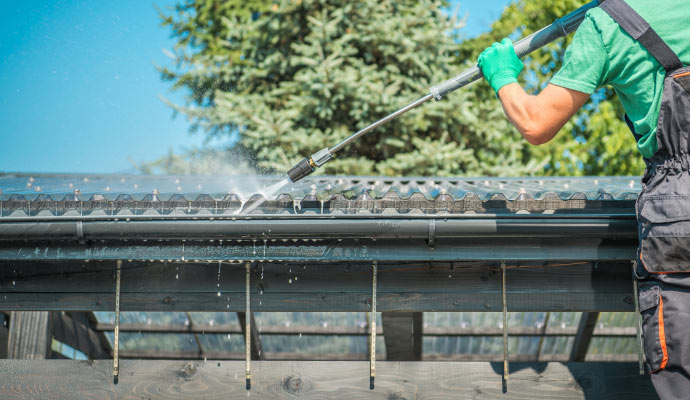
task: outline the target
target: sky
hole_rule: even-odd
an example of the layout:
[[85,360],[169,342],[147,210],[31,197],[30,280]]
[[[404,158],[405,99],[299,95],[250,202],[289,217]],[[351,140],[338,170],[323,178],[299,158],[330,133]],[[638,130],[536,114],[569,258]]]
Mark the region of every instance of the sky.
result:
[[[156,6],[164,10],[174,4],[176,0],[121,0],[113,1],[91,0],[25,0],[27,1],[0,1],[0,171],[61,173],[66,172],[97,173],[137,172],[132,164],[154,161],[172,150],[177,152],[204,143],[203,134],[189,134],[189,123],[181,114],[174,117],[173,110],[159,98],[164,97],[178,104],[183,103],[183,93],[170,91],[170,83],[162,81],[154,65],[170,65],[170,60],[162,51],[175,45],[167,28],[161,27]],[[488,30],[490,23],[496,19],[509,0],[452,1],[451,9],[458,7],[459,15],[467,17],[464,36],[471,37]]]

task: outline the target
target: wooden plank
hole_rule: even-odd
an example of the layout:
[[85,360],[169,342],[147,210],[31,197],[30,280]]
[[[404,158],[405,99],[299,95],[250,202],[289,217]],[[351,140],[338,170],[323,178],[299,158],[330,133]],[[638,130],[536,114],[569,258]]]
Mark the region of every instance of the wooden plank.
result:
[[599,312],[583,312],[579,322],[577,332],[571,351],[569,361],[576,362],[584,361],[588,350],[599,315]]
[[[259,331],[254,316],[254,312],[250,313],[251,347],[251,360],[262,360],[266,359],[266,355],[262,351],[261,341]],[[246,334],[245,330],[246,318],[246,312],[237,312],[238,320],[242,336]]]
[[[532,399],[649,399],[657,398],[648,375],[640,376],[636,364],[588,363],[510,363],[510,383],[507,395],[501,392],[501,365],[497,363],[399,362],[377,362],[376,390],[369,390],[368,361],[336,362],[257,361],[252,364],[252,398],[290,399],[297,397],[305,399],[343,398],[350,399],[429,399],[433,398]],[[201,399],[247,399],[242,361],[149,361],[121,360],[119,384],[115,385],[112,379],[112,363],[108,361],[36,360],[14,361],[0,360],[0,376],[5,377],[0,384],[0,397],[70,399],[92,398]]]
[[[213,324],[165,325],[138,323],[120,323],[120,332],[169,333],[173,334],[188,333],[223,334],[241,334],[242,330],[235,324]],[[259,329],[260,335],[346,336],[369,336],[367,327],[353,326],[291,325],[287,326],[283,325],[262,325]],[[447,337],[490,336],[503,336],[502,328],[488,327],[462,327],[458,326],[446,327],[436,327],[426,326],[423,331],[424,336]],[[541,328],[533,327],[509,327],[509,335],[518,337],[531,336],[575,336],[578,328],[570,327],[563,328],[557,327],[548,327],[545,331]],[[634,337],[636,333],[635,327],[596,327],[592,336],[599,337]],[[94,327],[98,331],[114,331],[114,324],[108,323],[99,323]],[[377,335],[383,335],[383,330],[381,326],[377,326]]]
[[53,316],[54,326],[53,334],[55,339],[80,351],[86,355],[89,359],[99,359],[108,358],[109,354],[102,345],[101,340],[98,333],[89,327],[88,322],[77,313],[72,316],[62,312],[54,312]]
[[393,361],[421,361],[422,357],[423,317],[423,313],[417,312],[413,313],[399,312],[383,312],[382,317],[383,333],[386,350],[386,360]]
[[8,342],[7,358],[14,359],[42,359],[49,358],[51,354],[51,332],[52,328],[50,312],[46,312],[28,311],[29,312],[12,312],[10,318]]
[[[125,263],[122,274],[121,310],[126,311],[244,311],[244,291],[242,266],[238,264],[224,265],[219,279],[217,261],[213,263],[179,263],[139,262]],[[537,266],[522,266],[516,263],[508,269],[508,307],[511,311],[633,311],[633,302],[628,263],[600,263],[596,269],[591,263],[576,262]],[[448,263],[424,263],[420,264],[379,264],[379,281],[377,291],[377,306],[380,311],[501,311],[501,294],[500,275],[494,265],[484,263],[458,267],[451,271]],[[251,297],[253,311],[369,311],[371,298],[369,264],[304,264],[264,263],[255,265],[252,275],[255,295]],[[57,264],[33,262],[12,264],[21,275],[10,268],[0,268],[0,299],[3,309],[20,310],[112,311],[114,307],[113,262],[65,263]]]

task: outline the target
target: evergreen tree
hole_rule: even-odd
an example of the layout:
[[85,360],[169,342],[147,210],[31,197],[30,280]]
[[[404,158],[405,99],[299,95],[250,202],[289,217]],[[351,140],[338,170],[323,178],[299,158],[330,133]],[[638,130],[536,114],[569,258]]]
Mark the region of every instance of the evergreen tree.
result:
[[[239,135],[239,142],[232,151],[248,155],[255,167],[264,172],[282,173],[303,157],[325,147],[331,147],[354,132],[427,93],[429,88],[474,64],[480,51],[503,36],[524,36],[580,6],[581,0],[520,0],[506,8],[490,33],[460,43],[461,23],[448,15],[447,4],[440,0],[361,1],[327,0],[254,1],[188,0],[178,5],[172,15],[164,16],[164,23],[178,40],[175,68],[162,70],[164,78],[171,80],[176,88],[189,89],[188,104],[174,107],[193,121],[195,129],[201,128],[209,137]],[[641,172],[633,140],[619,117],[622,113],[620,105],[607,89],[565,126],[554,142],[534,148],[525,142],[505,118],[499,103],[488,85],[482,82],[449,94],[440,102],[426,104],[358,139],[318,171],[327,174],[456,176],[463,175],[539,175],[632,174]],[[567,40],[531,55],[526,61],[527,88],[536,93],[559,66]],[[182,171],[178,156],[173,164]],[[169,165],[163,160],[157,167]]]
[[[284,1],[258,13],[243,15],[230,11],[215,19],[191,24],[188,9],[166,18],[166,22],[181,39],[178,50],[192,53],[180,58],[180,72],[165,71],[178,87],[189,87],[192,91],[190,107],[177,107],[211,135],[226,135],[237,129],[240,134],[240,145],[249,151],[259,169],[272,172],[283,172],[301,158],[340,141],[359,129],[427,93],[429,87],[462,71],[468,64],[459,65],[455,62],[460,24],[449,16],[442,1],[367,1],[306,0]],[[432,175],[518,175],[537,170],[537,162],[526,159],[527,145],[509,125],[493,98],[480,98],[472,90],[453,93],[440,102],[423,106],[365,136],[345,149],[320,171],[332,174]],[[202,48],[194,43],[194,36],[207,40]],[[214,39],[210,32],[226,33]],[[224,28],[212,28],[220,20]],[[216,3],[200,1],[194,4]]]

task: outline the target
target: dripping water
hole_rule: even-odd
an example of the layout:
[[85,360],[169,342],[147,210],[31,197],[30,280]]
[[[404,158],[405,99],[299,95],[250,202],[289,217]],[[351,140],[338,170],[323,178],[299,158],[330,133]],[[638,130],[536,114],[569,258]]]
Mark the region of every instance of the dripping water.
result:
[[219,297],[221,296],[220,285],[220,281],[221,271],[222,261],[219,260],[218,265],[217,285],[218,290],[217,292],[217,296]]

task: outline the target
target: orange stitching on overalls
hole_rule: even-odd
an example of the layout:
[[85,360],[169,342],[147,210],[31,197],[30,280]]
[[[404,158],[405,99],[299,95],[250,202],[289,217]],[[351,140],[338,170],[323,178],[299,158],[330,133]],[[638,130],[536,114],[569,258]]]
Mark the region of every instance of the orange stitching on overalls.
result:
[[687,72],[683,73],[676,75],[672,76],[675,78],[677,78],[690,75],[690,72]]
[[650,374],[665,369],[668,361],[668,356],[666,342],[664,321],[663,318],[663,300],[661,295],[659,292],[658,318],[658,333],[660,345],[662,352],[662,360],[659,368],[655,370],[650,372]]

